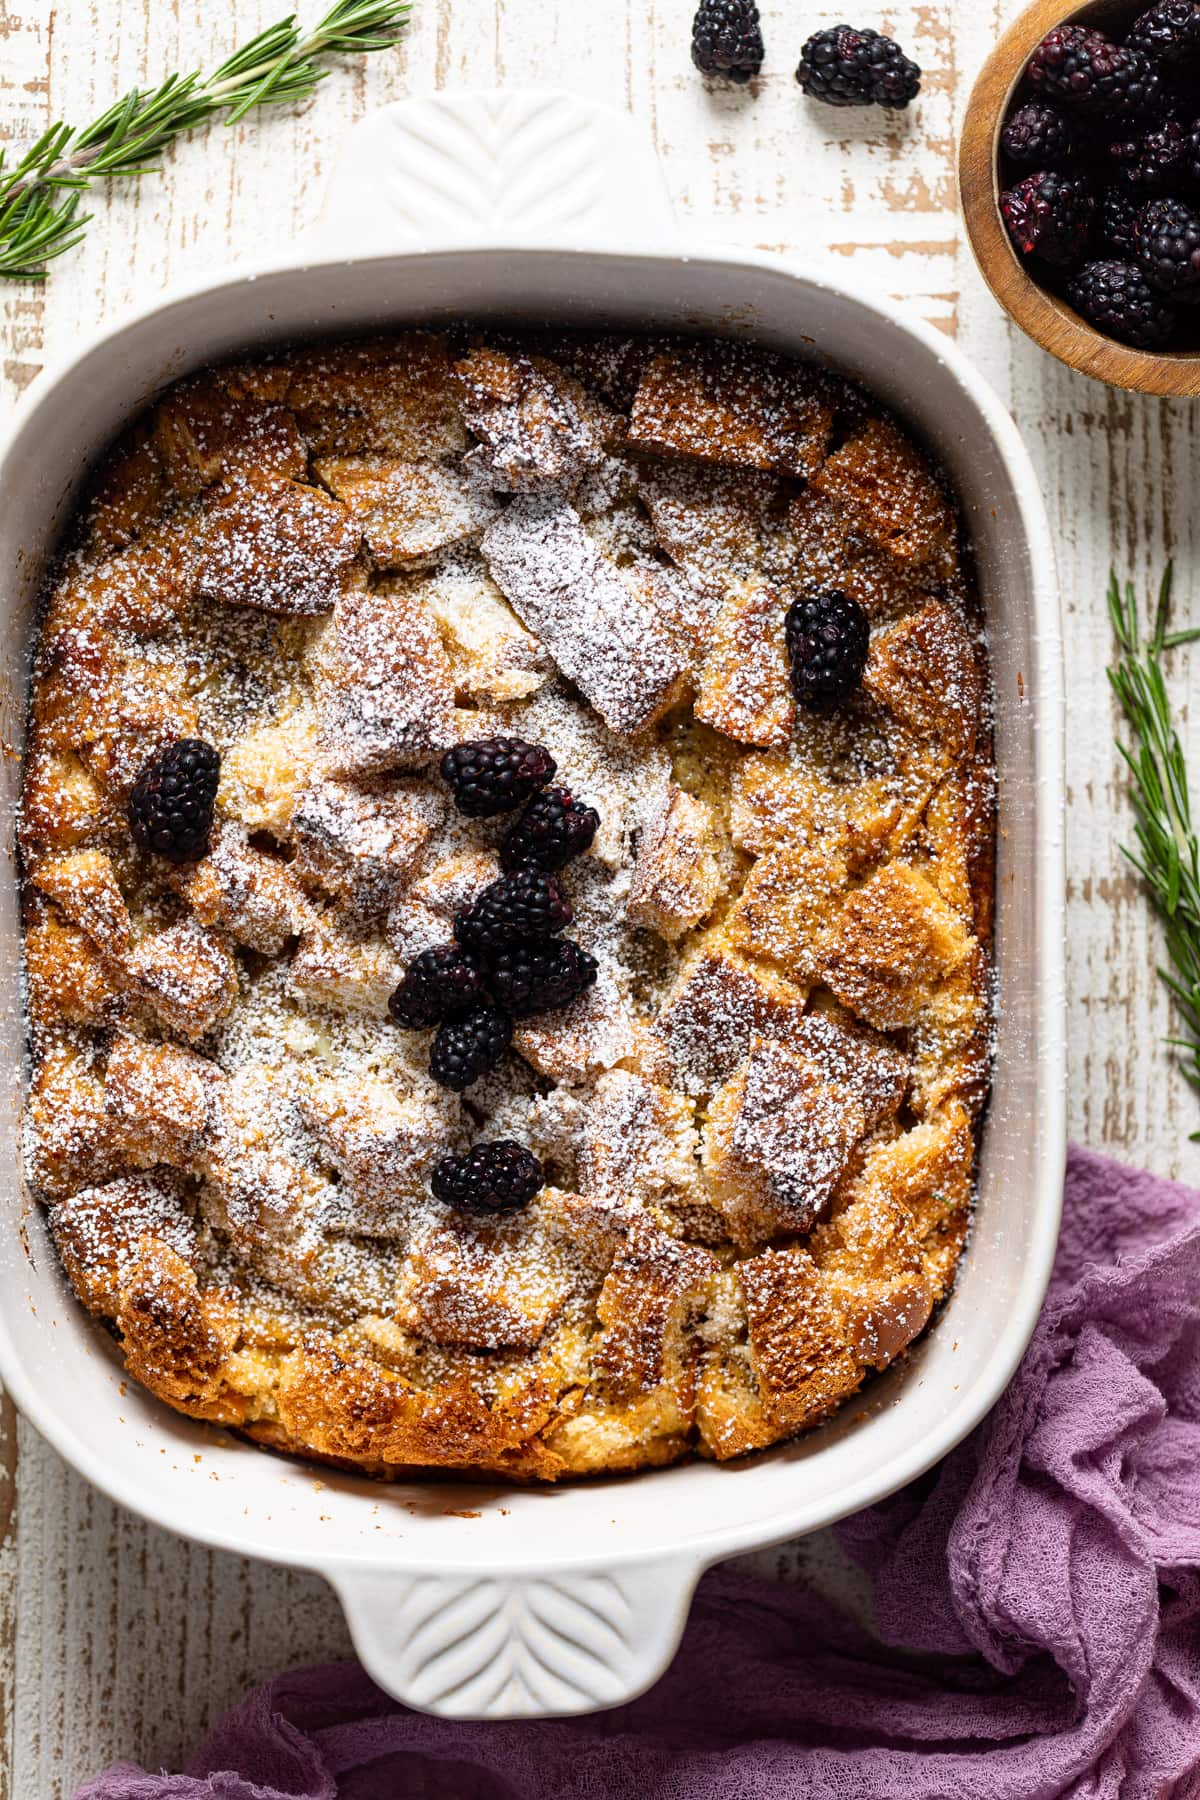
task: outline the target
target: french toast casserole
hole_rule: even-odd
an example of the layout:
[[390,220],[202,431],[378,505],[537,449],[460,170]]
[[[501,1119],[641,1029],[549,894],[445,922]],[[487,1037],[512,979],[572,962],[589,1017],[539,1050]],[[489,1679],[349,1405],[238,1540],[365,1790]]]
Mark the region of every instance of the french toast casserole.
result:
[[280,1449],[391,1477],[427,1470],[537,1480],[663,1465],[694,1452],[723,1461],[778,1442],[826,1417],[909,1346],[950,1288],[969,1224],[977,1131],[989,1081],[994,793],[986,648],[962,522],[943,475],[885,407],[831,371],[734,341],[482,330],[464,327],[296,348],[176,384],[120,441],[94,479],[48,587],[36,650],[20,826],[31,1077],[26,1116],[27,1169],[76,1295],[113,1331],[130,1374],[171,1406]]

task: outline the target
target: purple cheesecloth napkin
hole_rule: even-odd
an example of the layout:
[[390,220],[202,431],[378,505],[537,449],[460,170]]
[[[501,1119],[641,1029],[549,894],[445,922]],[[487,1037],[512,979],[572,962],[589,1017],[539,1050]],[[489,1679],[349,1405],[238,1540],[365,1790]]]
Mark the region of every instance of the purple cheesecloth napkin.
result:
[[1069,1158],[1063,1235],[1048,1299],[1034,1339],[1009,1389],[977,1431],[924,1479],[840,1527],[841,1543],[873,1577],[877,1640],[812,1593],[718,1571],[702,1582],[682,1648],[670,1672],[638,1702],[594,1717],[545,1723],[451,1724],[403,1710],[351,1663],[298,1670],[269,1682],[220,1723],[185,1775],[149,1774],[123,1763],[82,1788],[75,1800],[571,1800],[1004,1800],[1157,1800],[1200,1797],[1200,1195],[1076,1149]]

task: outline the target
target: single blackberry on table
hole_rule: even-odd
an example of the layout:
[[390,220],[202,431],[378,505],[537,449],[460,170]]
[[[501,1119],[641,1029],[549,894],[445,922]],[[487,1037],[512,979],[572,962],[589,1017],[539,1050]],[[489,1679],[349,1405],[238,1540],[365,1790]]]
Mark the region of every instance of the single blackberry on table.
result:
[[722,77],[740,84],[746,84],[761,68],[765,54],[758,8],[753,0],[702,0],[694,18],[691,55],[694,65],[705,75]]
[[485,998],[481,970],[471,956],[456,944],[443,944],[425,951],[410,963],[402,980],[389,998],[388,1006],[391,1017],[399,1025],[408,1029],[427,1029],[448,1019],[461,1016],[481,1004]]
[[182,739],[170,746],[144,767],[132,791],[128,805],[128,820],[135,843],[143,850],[152,851],[177,864],[202,859],[209,847],[220,769],[220,755],[214,747],[199,739]]
[[1146,275],[1159,289],[1178,298],[1200,298],[1200,216],[1181,201],[1167,198],[1149,202],[1139,214],[1135,230],[1139,264]]
[[1071,159],[1075,146],[1075,135],[1070,120],[1062,110],[1046,100],[1032,99],[1015,109],[1006,120],[1001,136],[1001,150],[1014,166],[1029,170],[1044,170],[1063,166]]
[[552,872],[560,870],[591,847],[601,819],[595,809],[579,804],[566,788],[548,788],[531,799],[520,818],[507,832],[500,845],[501,866],[510,873],[523,865]]
[[518,1210],[528,1204],[546,1183],[542,1163],[530,1150],[513,1140],[498,1140],[475,1145],[467,1153],[446,1155],[434,1165],[431,1176],[432,1190],[438,1201],[461,1210],[482,1213],[504,1213]]
[[516,1017],[560,1010],[595,983],[598,973],[597,960],[572,940],[541,941],[515,945],[499,952],[488,962],[488,981],[497,1001]]
[[557,765],[547,749],[516,738],[498,737],[461,743],[444,754],[439,771],[452,790],[457,809],[468,817],[488,817],[517,808],[552,779]]
[[1109,167],[1118,180],[1142,192],[1162,191],[1184,172],[1188,148],[1188,137],[1183,126],[1173,117],[1155,124],[1152,128],[1111,143],[1108,149]]
[[511,1040],[512,1022],[508,1015],[491,1006],[482,1005],[460,1018],[443,1022],[436,1034],[430,1052],[430,1074],[438,1084],[454,1092],[465,1091],[497,1064]]
[[868,656],[869,642],[869,621],[861,604],[838,589],[819,590],[793,603],[786,616],[785,633],[792,687],[798,702],[810,711],[826,711],[847,698],[860,684]]
[[869,28],[858,29],[842,24],[814,33],[803,47],[795,78],[807,96],[829,105],[845,107],[874,105],[902,109],[919,94],[922,73],[918,65],[907,57],[895,41]]
[[521,868],[489,885],[477,897],[470,908],[455,918],[454,936],[465,948],[483,951],[500,949],[526,940],[548,937],[561,931],[573,920],[573,910],[555,876],[539,869]]
[[1098,235],[1104,247],[1118,259],[1136,260],[1135,226],[1143,202],[1128,189],[1113,186],[1106,189],[1101,197],[1099,212]]
[[1154,62],[1168,67],[1200,56],[1200,5],[1194,0],[1163,0],[1135,21],[1126,38],[1127,47],[1137,50]]
[[1174,310],[1164,296],[1150,282],[1138,264],[1119,260],[1100,260],[1087,263],[1070,282],[1067,292],[1072,305],[1097,329],[1137,348],[1156,349],[1163,347],[1170,337],[1176,321]]
[[1000,209],[1011,240],[1022,256],[1035,256],[1056,267],[1071,267],[1083,259],[1096,205],[1087,179],[1044,171],[1026,177],[1016,187],[1001,194]]
[[1077,25],[1063,25],[1050,32],[1034,51],[1026,71],[1032,86],[1041,94],[1100,116],[1125,116],[1151,111],[1161,98],[1161,81],[1156,69],[1142,52],[1122,47],[1097,30]]

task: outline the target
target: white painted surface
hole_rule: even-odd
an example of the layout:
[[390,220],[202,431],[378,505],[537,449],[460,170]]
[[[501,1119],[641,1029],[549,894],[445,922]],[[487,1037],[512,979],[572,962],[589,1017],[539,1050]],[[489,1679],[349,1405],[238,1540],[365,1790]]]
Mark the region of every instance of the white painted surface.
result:
[[[708,93],[687,62],[691,0],[415,0],[413,26],[402,50],[334,76],[302,111],[203,135],[176,148],[165,172],[94,199],[91,235],[46,288],[0,290],[0,379],[8,399],[88,321],[195,269],[286,243],[312,220],[346,125],[388,99],[437,87],[557,84],[631,109],[652,126],[678,213],[702,235],[811,256],[815,266],[846,267],[950,331],[1007,398],[1036,460],[1058,537],[1067,616],[1070,1116],[1074,1137],[1162,1172],[1200,1180],[1200,1150],[1186,1142],[1200,1111],[1162,1046],[1170,1016],[1154,973],[1158,934],[1115,849],[1126,818],[1104,671],[1110,646],[1102,593],[1110,560],[1148,585],[1169,549],[1178,559],[1180,622],[1200,612],[1200,529],[1194,505],[1198,406],[1127,398],[1071,375],[1026,342],[1001,316],[976,275],[954,211],[953,133],[970,80],[1015,0],[888,5],[881,17],[927,69],[926,94],[909,120],[829,113],[806,104],[790,77],[804,35],[847,9],[774,0],[762,6],[770,67],[757,92]],[[219,1711],[278,1668],[348,1651],[339,1606],[321,1582],[190,1547],[119,1512],[67,1472],[30,1429],[7,1420],[0,1562],[0,1800],[58,1800],[119,1754],[173,1766]],[[0,138],[23,142],[53,117],[90,118],[122,87],[176,68],[210,65],[284,9],[274,0],[233,0],[224,8],[155,6],[154,0],[0,0]],[[818,1543],[785,1560],[824,1571],[829,1550]],[[1178,654],[1178,690],[1187,692],[1187,652]],[[1200,771],[1200,720],[1192,730],[1194,766]],[[854,17],[881,22],[864,0]]]

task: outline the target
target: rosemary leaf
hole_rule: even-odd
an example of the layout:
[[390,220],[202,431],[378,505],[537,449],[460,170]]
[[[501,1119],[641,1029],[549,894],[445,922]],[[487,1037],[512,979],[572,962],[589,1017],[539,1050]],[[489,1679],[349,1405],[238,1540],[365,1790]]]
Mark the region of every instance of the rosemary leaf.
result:
[[77,130],[61,122],[53,125],[9,168],[0,150],[0,279],[44,280],[49,262],[73,248],[85,233],[91,215],[79,212],[79,191],[101,181],[144,174],[156,168],[163,153],[175,139],[217,115],[232,125],[258,107],[293,103],[309,95],[329,72],[322,59],[383,51],[398,43],[410,15],[410,0],[337,0],[325,17],[304,35],[292,14],[232,53],[208,78],[197,72],[170,75],[153,90],[131,89],[89,125]]
[[1168,563],[1156,600],[1151,637],[1142,638],[1136,596],[1131,583],[1122,589],[1113,571],[1107,597],[1119,658],[1109,670],[1109,682],[1133,734],[1133,746],[1117,745],[1129,776],[1136,848],[1125,848],[1123,853],[1144,881],[1162,922],[1169,966],[1157,971],[1175,1001],[1182,1033],[1166,1040],[1178,1052],[1181,1071],[1192,1085],[1200,1090],[1200,844],[1193,824],[1185,755],[1174,721],[1161,659],[1171,648],[1200,639],[1200,629],[1170,633],[1167,629],[1171,602],[1173,570]]

